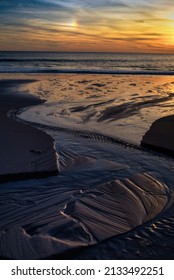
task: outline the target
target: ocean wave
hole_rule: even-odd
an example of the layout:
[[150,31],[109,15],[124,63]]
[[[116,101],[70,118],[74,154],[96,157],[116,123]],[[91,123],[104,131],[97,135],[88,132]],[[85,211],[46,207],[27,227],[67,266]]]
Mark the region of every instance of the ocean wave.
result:
[[174,70],[173,55],[140,54],[106,53],[76,53],[42,52],[0,52],[0,73],[84,73],[88,74],[92,73],[97,74],[148,74],[167,75],[174,74]]
[[0,73],[20,73],[49,74],[104,74],[123,75],[174,75],[174,70],[160,70],[152,69],[154,70],[149,69],[139,70],[134,69],[128,70],[117,70],[119,69],[114,70],[108,69],[85,69],[67,68],[69,69],[53,68],[52,66],[42,67],[15,67],[5,67],[5,66],[0,68]]

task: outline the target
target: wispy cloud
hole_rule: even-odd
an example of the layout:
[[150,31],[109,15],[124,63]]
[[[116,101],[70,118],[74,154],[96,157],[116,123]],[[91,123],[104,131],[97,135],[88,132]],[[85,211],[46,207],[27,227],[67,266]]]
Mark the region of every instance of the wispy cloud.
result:
[[[171,6],[171,0],[96,0],[98,1],[90,0],[63,0],[0,0],[0,30],[1,36],[0,49],[4,49],[5,43],[7,48],[12,48],[13,44],[8,44],[13,41],[15,48],[21,49],[32,48],[40,50],[39,48],[59,50],[64,49],[71,50],[72,46],[71,41],[76,42],[72,50],[93,50],[94,46],[100,50],[114,51],[119,51],[122,43],[125,49],[129,50],[129,43],[126,48],[126,42],[131,42],[133,48],[138,49],[142,41],[146,42],[146,45],[141,45],[146,52],[149,48],[165,50],[170,49],[174,44],[174,7]],[[111,43],[120,41],[117,46]]]

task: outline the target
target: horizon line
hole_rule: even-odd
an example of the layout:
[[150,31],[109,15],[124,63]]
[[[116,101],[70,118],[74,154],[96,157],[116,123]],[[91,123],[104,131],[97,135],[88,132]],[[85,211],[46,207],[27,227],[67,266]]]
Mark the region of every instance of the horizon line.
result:
[[47,52],[52,53],[95,53],[112,54],[144,54],[148,55],[150,54],[161,55],[165,54],[163,55],[174,55],[174,52],[122,52],[116,51],[118,52],[97,51],[64,51],[48,50],[40,50],[42,51],[36,50],[0,50],[0,52],[7,52],[5,53],[10,52],[8,53],[13,52],[32,52],[49,53]]

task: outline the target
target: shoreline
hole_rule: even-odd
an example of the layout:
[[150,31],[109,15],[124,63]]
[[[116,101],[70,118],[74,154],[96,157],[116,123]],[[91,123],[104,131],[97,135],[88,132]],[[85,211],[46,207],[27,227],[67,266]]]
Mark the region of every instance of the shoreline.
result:
[[[2,83],[0,101],[2,108],[0,115],[0,123],[1,135],[6,136],[6,141],[1,138],[1,156],[8,159],[6,167],[16,169],[31,167],[32,156],[36,162],[43,154],[47,155],[40,167],[47,170],[55,155],[54,140],[59,156],[60,176],[50,177],[45,179],[1,184],[1,229],[0,233],[1,247],[1,257],[15,259],[80,258],[85,258],[85,252],[93,257],[102,258],[101,249],[109,259],[114,254],[115,258],[124,257],[128,259],[134,254],[135,257],[144,256],[144,240],[153,238],[154,243],[160,239],[161,246],[159,250],[159,256],[164,255],[163,248],[167,238],[162,234],[173,227],[173,216],[172,209],[169,218],[169,222],[162,219],[160,223],[164,230],[160,230],[158,221],[173,207],[173,190],[174,182],[170,164],[174,161],[164,158],[152,157],[147,153],[141,152],[146,148],[135,149],[122,142],[117,141],[113,147],[113,138],[106,136],[105,125],[102,131],[93,133],[89,130],[85,132],[85,122],[83,122],[82,131],[76,126],[71,125],[70,129],[62,128],[64,118],[68,117],[68,122],[73,114],[86,121],[94,109],[103,116],[113,117],[113,111],[109,109],[113,102],[110,81],[105,85],[98,77],[90,81],[85,78],[73,77],[69,80],[56,78],[40,84],[28,80],[22,81],[6,81]],[[117,105],[120,89],[129,84],[125,91],[129,93],[131,87],[131,101],[136,105],[138,100],[141,109],[143,94],[137,90],[133,91],[136,87],[140,89],[131,79],[122,83],[118,88],[114,106],[114,116],[124,113],[120,122],[127,120],[132,116],[125,111],[130,103],[123,99]],[[32,105],[31,109],[36,110],[36,114],[32,120],[32,113],[24,119],[18,121],[18,113],[25,111],[25,107]],[[120,256],[116,248],[123,236],[125,243],[125,250],[119,250],[124,253]],[[51,116],[55,122],[42,123],[41,111],[50,110],[45,112],[46,119]],[[45,143],[52,147],[51,154],[44,153],[41,147]],[[47,176],[51,173],[36,171],[32,178]],[[20,173],[20,179],[31,178],[31,173]],[[11,172],[12,180],[18,180],[18,173]],[[136,244],[137,236],[137,225],[140,233],[139,244]],[[148,100],[148,104],[156,104],[156,98]],[[82,95],[81,90],[88,88],[89,92]],[[24,164],[19,163],[15,166],[14,162],[21,159]],[[34,95],[27,94],[34,91],[29,89],[35,86]],[[167,101],[171,102],[171,96],[164,96]],[[35,141],[37,137],[37,147],[31,147]],[[106,248],[111,245],[116,253]],[[4,178],[5,182],[11,177],[7,174]],[[55,108],[57,98],[62,98]],[[60,114],[55,115],[59,110],[66,109]],[[2,174],[3,166],[1,161],[0,169]],[[126,102],[126,106],[122,108],[122,102]],[[47,99],[47,103],[43,103],[43,98]],[[3,140],[6,148],[3,152]],[[150,254],[147,245],[147,251],[146,255]],[[98,97],[93,95],[96,90]],[[34,120],[38,125],[35,129]],[[126,242],[126,236],[131,238]],[[113,83],[120,82],[115,79]],[[115,88],[113,88],[113,96],[115,93]],[[147,105],[145,100],[142,105]],[[100,95],[104,99],[100,101]],[[51,104],[51,98],[55,99]],[[131,245],[134,249],[131,253]],[[125,126],[120,127],[123,131]],[[95,117],[94,122],[98,124]]]
[[0,129],[1,133],[0,146],[0,153],[1,157],[0,166],[0,184],[10,180],[28,179],[33,178],[44,177],[58,174],[57,155],[54,146],[54,140],[44,132],[29,125],[23,124],[12,119],[7,116],[9,111],[24,107],[37,105],[43,103],[44,101],[27,93],[18,93],[17,87],[24,84],[33,82],[33,80],[18,80],[4,80],[0,81]]
[[[0,115],[1,121],[0,126],[3,136],[0,143],[1,147],[0,182],[3,182],[9,179],[15,180],[34,177],[45,177],[50,175],[48,174],[58,174],[58,170],[53,162],[52,163],[54,167],[53,168],[47,165],[47,168],[41,169],[39,167],[35,168],[30,168],[29,166],[20,172],[12,170],[9,173],[7,166],[4,173],[4,161],[5,163],[6,167],[11,160],[9,148],[13,145],[13,137],[18,137],[9,132],[20,126],[20,131],[17,132],[21,139],[24,135],[26,127],[28,128],[28,133],[36,133],[38,140],[43,134],[48,146],[52,146],[52,153],[56,153],[54,146],[53,139],[43,131],[37,128],[43,128],[75,134],[76,134],[85,138],[90,138],[90,133],[92,133],[94,138],[99,139],[105,142],[110,142],[127,147],[134,148],[140,150],[148,149],[154,152],[159,152],[168,155],[174,155],[174,150],[172,147],[172,140],[174,136],[172,133],[172,115],[162,117],[152,122],[150,128],[145,131],[139,144],[133,142],[123,137],[114,136],[107,132],[103,134],[100,130],[90,129],[84,121],[84,129],[83,129],[75,123],[75,127],[70,129],[65,125],[60,112],[60,115],[62,125],[55,126],[54,121],[52,126],[39,122],[43,120],[38,119],[38,122],[30,119],[30,113],[28,116],[29,121],[25,119],[18,117],[18,112],[26,107],[32,106],[31,107],[43,104],[47,108],[45,104],[46,100],[44,94],[35,94],[35,88],[33,92],[33,86],[39,82],[42,87],[45,85],[48,92],[47,85],[47,81],[46,77],[39,77],[39,79],[34,78],[33,75],[28,77],[26,75],[17,77],[10,76],[10,79],[4,79],[0,80],[1,96],[0,94],[1,110]],[[118,114],[122,114],[123,106],[116,106],[112,108],[108,107],[102,111],[99,120],[95,120],[99,126],[101,118],[109,113],[108,118],[110,117],[114,118],[115,111],[118,111]],[[86,112],[87,116],[92,112],[85,111],[85,104],[83,109],[77,106],[70,108],[72,118],[75,113],[79,114],[79,120],[84,118],[83,114]],[[32,155],[35,159],[39,158],[40,148],[27,148],[31,151],[27,156],[31,160]],[[94,106],[98,107],[97,101],[92,101],[86,108]],[[83,74],[82,81],[77,82],[83,85],[87,83]],[[101,90],[99,82],[91,85],[96,86],[96,90]],[[3,147],[3,142],[5,145],[6,154],[2,153]],[[166,99],[171,99],[174,94],[170,94]],[[48,111],[47,117],[53,115],[53,113]],[[57,156],[52,154],[54,162]],[[12,157],[14,157],[14,152],[15,148],[13,148]],[[16,144],[18,148],[19,146],[17,143],[20,139],[16,140]],[[152,101],[148,101],[150,104],[156,102]],[[16,87],[21,87],[20,92]],[[29,94],[30,89],[34,94]],[[73,76],[77,80],[78,75]],[[109,120],[105,117],[104,122]],[[5,160],[7,154],[9,159]],[[102,105],[108,102],[101,102]],[[4,138],[8,139],[7,144]],[[65,105],[67,104],[67,100],[65,100]],[[101,84],[102,88],[105,84]],[[132,94],[133,98],[136,94]],[[56,81],[53,78],[53,83]],[[23,95],[22,91],[26,92]],[[29,112],[30,108],[26,110]],[[79,90],[80,93],[83,90]],[[53,97],[55,94],[53,91]],[[62,75],[57,77],[62,77]],[[64,106],[61,101],[62,106]]]

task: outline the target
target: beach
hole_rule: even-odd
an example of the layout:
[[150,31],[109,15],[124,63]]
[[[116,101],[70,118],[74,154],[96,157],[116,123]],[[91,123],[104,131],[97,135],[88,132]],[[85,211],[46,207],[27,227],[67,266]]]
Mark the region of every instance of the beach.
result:
[[1,278],[10,280],[10,276],[45,276],[62,275],[77,278],[76,276],[95,277],[99,276],[103,279],[109,275],[118,278],[127,275],[129,279],[140,279],[148,275],[150,279],[160,276],[170,279],[172,274],[172,262],[174,258],[174,6],[172,0],[112,0],[108,1],[50,0],[1,0],[0,5],[0,138],[0,260],[11,260],[2,262]]
[[54,148],[54,142],[52,138],[41,131],[40,131],[30,126],[19,123],[8,117],[7,114],[12,110],[27,106],[37,105],[43,102],[38,98],[28,94],[22,95],[15,94],[16,88],[19,85],[31,81],[19,80],[4,80],[0,82],[0,92],[1,90],[0,99],[1,106],[0,117],[1,120],[0,127],[1,132],[0,149],[1,160],[0,165],[0,182],[7,181],[11,179],[29,178],[34,177],[45,176],[58,173],[57,158],[56,152]]
[[[153,259],[173,259],[173,231],[174,217],[173,196],[174,184],[173,173],[174,165],[172,156],[173,148],[171,137],[167,133],[172,134],[173,120],[173,97],[174,81],[173,76],[159,76],[82,74],[34,75],[12,75],[1,75],[0,114],[1,121],[0,128],[2,135],[0,146],[1,161],[0,166],[0,189],[1,193],[0,210],[1,215],[0,230],[0,249],[1,258],[20,259],[43,259],[47,258],[68,259]],[[163,137],[156,137],[156,130],[163,134]],[[169,247],[168,253],[163,249]]]
[[173,76],[164,76],[136,75],[98,75],[94,74],[90,75],[78,74],[61,74],[57,76],[52,75],[48,79],[46,75],[41,75],[42,78],[37,83],[30,83],[26,89],[34,95],[49,101],[42,105],[30,109],[19,116],[23,119],[30,119],[30,122],[38,120],[38,123],[45,125],[57,127],[59,126],[65,128],[100,133],[108,136],[120,138],[130,143],[139,145],[144,135],[150,128],[153,122],[160,118],[168,116],[173,114],[173,109],[174,87]]

